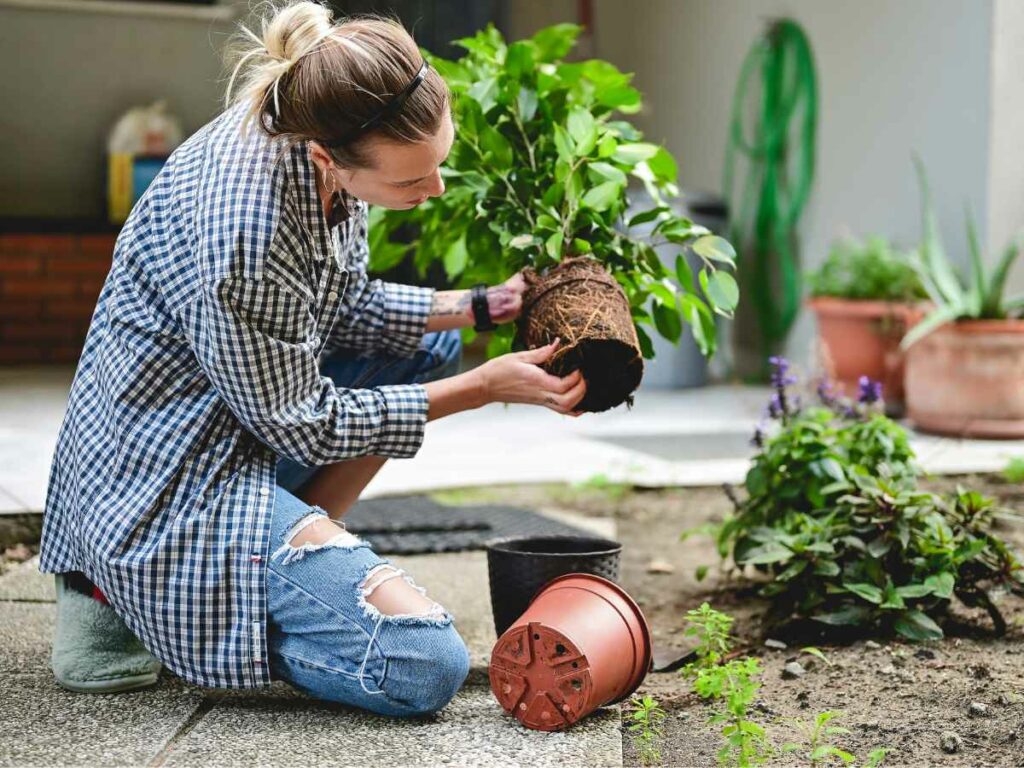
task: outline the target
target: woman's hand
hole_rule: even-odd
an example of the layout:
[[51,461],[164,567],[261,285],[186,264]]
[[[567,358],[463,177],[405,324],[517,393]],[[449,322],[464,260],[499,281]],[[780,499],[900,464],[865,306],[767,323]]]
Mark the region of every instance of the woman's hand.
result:
[[520,271],[500,285],[487,288],[487,296],[490,315],[493,322],[497,324],[509,322],[516,319],[520,314],[522,307],[522,297],[527,287]]
[[586,382],[579,370],[561,378],[547,373],[538,366],[549,359],[561,341],[557,339],[549,345],[532,350],[506,354],[488,361],[475,370],[481,378],[486,402],[521,403],[542,405],[561,414],[579,416],[579,412],[573,410],[583,398],[586,392]]

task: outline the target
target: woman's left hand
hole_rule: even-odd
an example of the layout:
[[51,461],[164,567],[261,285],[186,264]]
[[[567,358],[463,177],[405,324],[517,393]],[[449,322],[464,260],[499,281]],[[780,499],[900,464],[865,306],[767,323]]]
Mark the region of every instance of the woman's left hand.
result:
[[488,305],[491,318],[494,323],[505,323],[517,319],[522,309],[522,297],[527,287],[521,272],[514,275],[500,285],[487,288]]

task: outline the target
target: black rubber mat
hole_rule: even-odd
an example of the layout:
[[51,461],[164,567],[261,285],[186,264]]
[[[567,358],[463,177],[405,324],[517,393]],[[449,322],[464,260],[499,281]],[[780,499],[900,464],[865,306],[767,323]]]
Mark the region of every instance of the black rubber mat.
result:
[[344,519],[347,528],[368,542],[378,554],[410,554],[484,549],[489,540],[503,537],[546,535],[579,535],[587,532],[523,508],[497,505],[449,506],[441,504],[425,496],[405,496],[358,501]]

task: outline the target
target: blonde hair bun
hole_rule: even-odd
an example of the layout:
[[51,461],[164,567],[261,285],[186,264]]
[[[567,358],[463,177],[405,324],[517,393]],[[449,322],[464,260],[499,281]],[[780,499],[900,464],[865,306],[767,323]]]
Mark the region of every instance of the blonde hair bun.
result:
[[[373,164],[362,135],[350,142],[346,138],[406,87],[422,67],[423,57],[414,40],[398,21],[378,16],[361,16],[335,21],[329,8],[309,0],[268,7],[260,19],[260,35],[243,26],[230,52],[237,61],[232,68],[225,99],[226,109],[243,102],[248,106],[243,126],[254,124],[271,136],[284,136],[293,141],[317,140],[325,144],[340,166],[365,167]],[[432,67],[399,112],[367,132],[398,142],[418,142],[435,135],[450,104],[449,89]]]

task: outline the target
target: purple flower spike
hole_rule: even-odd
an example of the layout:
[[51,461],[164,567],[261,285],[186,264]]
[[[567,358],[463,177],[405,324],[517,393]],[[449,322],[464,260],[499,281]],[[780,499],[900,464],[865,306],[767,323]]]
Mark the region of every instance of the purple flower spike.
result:
[[771,385],[777,389],[781,389],[793,384],[796,382],[796,377],[789,373],[790,365],[789,361],[785,358],[780,356],[770,356],[769,361],[772,367],[771,378]]
[[837,396],[835,392],[833,383],[826,377],[821,380],[817,387],[817,394],[821,404],[832,409],[836,404]]
[[858,402],[865,405],[870,405],[879,401],[882,395],[882,386],[881,382],[872,380],[866,376],[861,376],[859,380],[859,389]]
[[779,393],[774,393],[771,397],[765,412],[767,417],[771,419],[779,419],[786,413],[785,403]]

